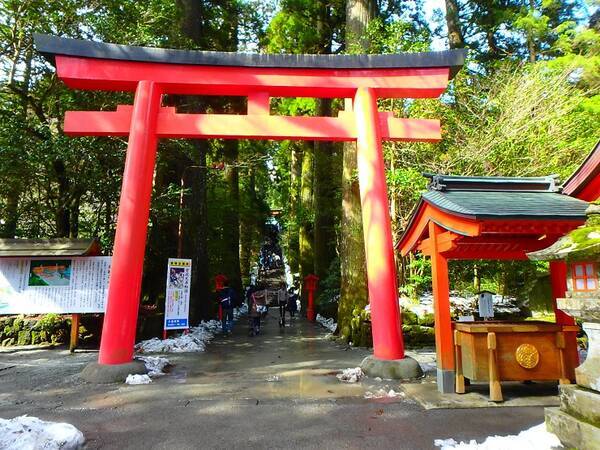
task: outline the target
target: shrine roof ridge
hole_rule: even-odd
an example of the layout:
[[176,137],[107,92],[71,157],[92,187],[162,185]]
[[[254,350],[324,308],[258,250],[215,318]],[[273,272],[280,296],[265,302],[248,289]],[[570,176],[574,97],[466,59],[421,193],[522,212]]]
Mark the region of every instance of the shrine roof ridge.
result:
[[52,63],[56,55],[86,58],[170,64],[216,66],[299,69],[360,69],[378,69],[429,68],[449,67],[451,79],[462,68],[467,52],[466,48],[441,51],[388,54],[331,55],[327,54],[263,54],[172,49],[124,45],[60,37],[51,35],[34,33],[34,38],[36,50]]
[[431,191],[486,191],[509,192],[561,192],[557,184],[557,176],[553,175],[540,177],[507,177],[485,176],[464,176],[423,173],[424,176],[430,180],[427,187]]

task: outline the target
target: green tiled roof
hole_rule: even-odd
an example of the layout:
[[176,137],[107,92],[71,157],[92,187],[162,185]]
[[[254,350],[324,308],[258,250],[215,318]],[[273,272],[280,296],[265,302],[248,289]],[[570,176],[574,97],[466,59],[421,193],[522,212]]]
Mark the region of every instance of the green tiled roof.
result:
[[444,211],[454,214],[476,218],[548,218],[585,219],[585,211],[588,204],[581,200],[557,193],[543,192],[519,192],[509,191],[505,192],[483,191],[429,191],[423,194],[424,201]]
[[558,193],[553,177],[517,177],[513,178],[503,177],[468,177],[433,175],[427,175],[431,180],[427,191],[422,196],[423,201],[451,214],[478,219],[483,218],[494,219],[513,218],[528,219],[585,219],[585,213],[588,203],[584,201]]

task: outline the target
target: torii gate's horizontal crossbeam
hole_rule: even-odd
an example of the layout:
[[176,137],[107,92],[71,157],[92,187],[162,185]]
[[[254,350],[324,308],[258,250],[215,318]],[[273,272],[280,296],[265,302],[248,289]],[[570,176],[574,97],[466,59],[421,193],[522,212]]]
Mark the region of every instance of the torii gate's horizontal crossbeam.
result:
[[245,96],[258,91],[264,91],[273,97],[352,98],[359,87],[372,88],[379,98],[435,98],[442,94],[447,86],[450,74],[449,67],[385,69],[307,69],[199,66],[81,58],[57,55],[55,59],[58,76],[69,87],[79,89],[135,91],[138,81],[147,80],[159,83],[164,94]]
[[[177,114],[173,107],[162,107],[159,112],[157,127],[157,138],[206,138],[296,140],[314,140],[347,141],[355,140],[357,135],[355,118],[353,112],[341,112],[339,117],[272,116],[264,114],[235,115],[227,114]],[[125,136],[129,134],[133,107],[128,105],[120,105],[115,112],[89,111],[68,111],[65,117],[64,132],[72,136]],[[419,119],[402,119],[394,118],[392,113],[378,113],[383,140],[434,142],[442,139],[439,120]]]

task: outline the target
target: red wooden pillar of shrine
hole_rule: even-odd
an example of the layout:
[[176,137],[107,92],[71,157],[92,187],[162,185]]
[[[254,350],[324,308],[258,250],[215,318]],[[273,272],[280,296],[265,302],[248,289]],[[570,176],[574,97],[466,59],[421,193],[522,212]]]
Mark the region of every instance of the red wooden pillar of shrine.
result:
[[98,362],[102,364],[123,364],[131,362],[133,356],[139,300],[140,296],[149,212],[157,147],[156,129],[158,112],[161,102],[161,92],[156,83],[149,81],[140,81],[136,90],[131,121],[118,215],[105,318]]
[[368,286],[371,314],[374,356],[379,359],[392,360],[404,358],[404,350],[397,290],[392,235],[380,126],[378,118],[377,98],[373,89],[367,88],[359,88],[356,93],[353,104],[357,130],[357,159],[367,270]]
[[445,230],[432,221],[428,222],[431,257],[432,285],[434,300],[436,354],[437,358],[437,380],[438,390],[443,393],[454,393],[455,371],[454,353],[449,295],[448,261],[439,250],[439,237]]

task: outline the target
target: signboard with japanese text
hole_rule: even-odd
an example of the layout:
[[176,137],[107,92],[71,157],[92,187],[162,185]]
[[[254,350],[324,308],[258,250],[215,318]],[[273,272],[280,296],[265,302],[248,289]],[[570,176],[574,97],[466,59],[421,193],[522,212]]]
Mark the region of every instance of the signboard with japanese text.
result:
[[111,257],[33,257],[29,258],[0,258],[0,314],[31,314],[54,313],[62,314],[75,313],[103,313],[105,309],[111,262]]
[[168,262],[166,290],[164,330],[177,329],[185,329],[189,328],[189,304],[191,280],[191,267],[192,263],[191,259],[179,259],[169,258]]

